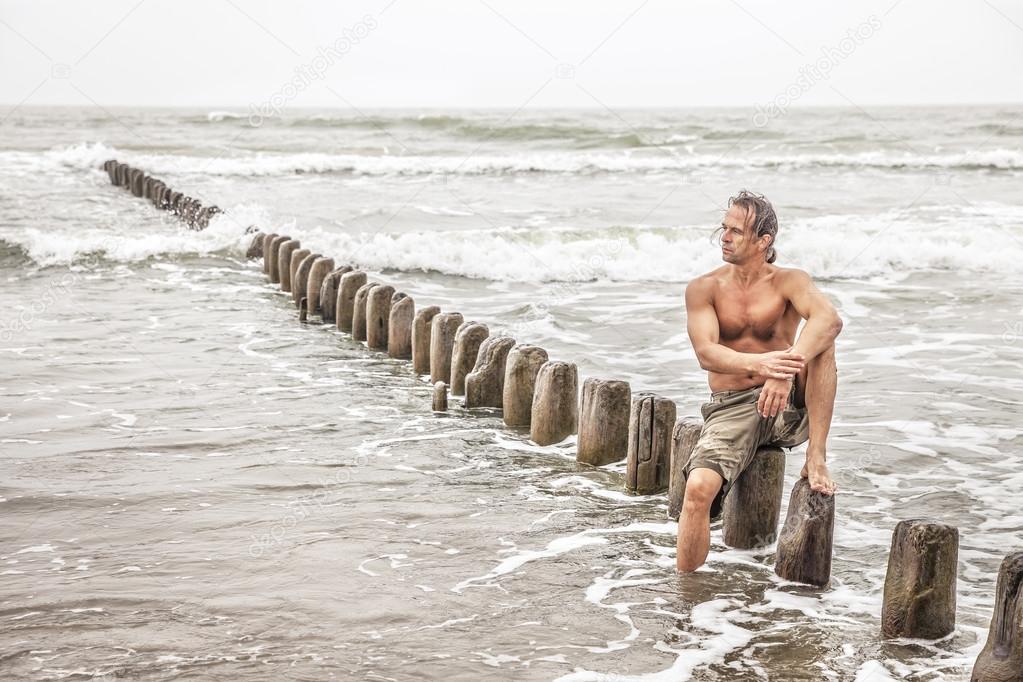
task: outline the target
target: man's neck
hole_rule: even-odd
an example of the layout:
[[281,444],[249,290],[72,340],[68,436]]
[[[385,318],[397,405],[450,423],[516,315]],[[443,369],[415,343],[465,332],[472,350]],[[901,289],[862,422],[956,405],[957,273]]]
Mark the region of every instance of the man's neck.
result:
[[767,272],[769,265],[764,259],[757,259],[744,263],[731,265],[731,274],[738,284],[743,287],[747,287],[758,280]]

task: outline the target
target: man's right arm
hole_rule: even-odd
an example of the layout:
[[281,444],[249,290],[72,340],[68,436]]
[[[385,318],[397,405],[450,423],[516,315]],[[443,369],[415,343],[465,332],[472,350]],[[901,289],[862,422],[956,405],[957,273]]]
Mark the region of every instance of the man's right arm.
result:
[[802,357],[794,353],[779,351],[759,354],[738,352],[721,344],[718,318],[712,302],[712,282],[700,276],[686,286],[685,297],[687,316],[687,329],[695,353],[702,368],[707,371],[722,374],[751,375],[769,378],[790,379],[799,372],[803,365]]

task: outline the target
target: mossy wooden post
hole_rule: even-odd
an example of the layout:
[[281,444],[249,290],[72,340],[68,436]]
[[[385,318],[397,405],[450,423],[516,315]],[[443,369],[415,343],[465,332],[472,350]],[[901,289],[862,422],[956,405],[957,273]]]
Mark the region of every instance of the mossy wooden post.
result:
[[997,581],[993,615],[986,643],[974,666],[971,682],[1023,682],[1023,551],[1017,551],[1006,556],[1000,566]]
[[320,302],[320,293],[322,286],[324,280],[334,268],[335,264],[333,259],[328,257],[321,257],[315,261],[310,269],[306,286],[306,296],[308,300],[307,313],[311,316],[322,314]]
[[281,291],[290,293],[292,289],[291,275],[292,269],[292,259],[296,254],[300,253],[301,248],[301,244],[299,240],[292,239],[282,243],[278,248],[278,255],[277,259],[278,271],[278,277],[280,284]]
[[575,364],[559,361],[548,361],[541,366],[536,376],[530,422],[530,439],[537,444],[543,446],[557,443],[577,432],[578,420],[578,372]]
[[388,334],[387,351],[389,356],[396,359],[412,359],[412,332],[415,313],[414,300],[406,294],[398,291],[392,298],[388,327]]
[[431,349],[431,334],[433,318],[440,313],[440,308],[436,306],[429,306],[419,310],[414,316],[411,335],[413,372],[418,375],[431,375],[430,359]]
[[340,280],[336,311],[336,323],[338,330],[352,334],[356,292],[367,283],[367,275],[363,272],[354,270],[343,275]]
[[277,235],[270,241],[270,250],[267,274],[271,283],[280,283],[280,273],[279,266],[280,246],[292,240],[289,236],[281,235]]
[[473,369],[466,377],[465,407],[470,408],[484,407],[501,408],[503,404],[503,390],[507,356],[515,345],[515,340],[507,336],[493,336],[484,340],[479,349],[476,363]]
[[288,291],[291,293],[293,298],[296,296],[297,271],[299,266],[303,260],[312,254],[312,250],[300,247],[291,252],[289,262],[289,268],[288,279],[289,287]]
[[373,282],[367,282],[356,291],[353,305],[352,328],[351,334],[354,341],[363,342],[367,340],[367,307],[370,291],[380,284]]
[[957,527],[937,522],[922,520],[906,520],[898,523],[893,533],[885,584],[881,623],[883,635],[888,638],[939,639],[955,629],[959,534]]
[[676,407],[674,401],[649,393],[633,394],[630,414],[626,477],[626,487],[631,492],[642,495],[654,494],[668,489],[672,433],[676,420]]
[[452,357],[455,335],[459,327],[463,322],[463,316],[459,313],[454,312],[450,313],[440,313],[434,316],[431,323],[430,350],[430,371],[431,383],[435,384],[439,381],[447,382],[450,378],[452,362]]
[[296,269],[292,281],[292,292],[294,303],[298,306],[302,298],[308,298],[307,286],[309,279],[309,274],[314,263],[323,256],[317,253],[312,253],[301,260]]
[[336,323],[338,297],[341,277],[345,274],[352,271],[352,266],[339,266],[332,271],[325,277],[321,286],[319,298],[320,302],[321,316],[324,323]]
[[776,541],[782,500],[784,492],[785,454],[779,447],[759,447],[750,465],[737,478],[723,503],[723,541],[726,546],[741,549],[751,549],[771,544]]
[[380,284],[369,291],[366,308],[366,320],[367,328],[366,339],[367,345],[371,350],[387,351],[389,332],[389,317],[392,297],[395,292],[393,286]]
[[489,330],[486,325],[473,321],[465,321],[456,332],[452,355],[450,381],[450,391],[452,396],[461,396],[465,394],[465,379],[475,366],[479,349],[483,342],[489,335]]
[[688,417],[677,420],[672,432],[671,459],[670,457],[668,500],[669,504],[668,515],[672,520],[678,520],[684,501],[686,483],[685,468],[702,432],[702,422],[697,419]]
[[438,381],[433,385],[432,400],[432,410],[435,412],[441,412],[446,411],[448,407],[447,394],[447,387],[444,381]]
[[579,417],[578,438],[576,460],[581,463],[600,466],[625,459],[628,451],[631,398],[630,386],[627,381],[589,378],[583,383]]
[[269,277],[270,273],[270,266],[271,250],[270,246],[275,238],[278,236],[277,233],[269,233],[264,235],[263,242],[263,249],[262,253],[263,257],[263,273]]
[[787,580],[823,587],[830,581],[832,559],[835,506],[834,495],[827,495],[811,490],[808,478],[799,478],[791,492],[787,516],[778,541],[775,569],[776,574]]
[[258,232],[254,234],[254,235],[246,252],[246,258],[250,260],[259,259],[263,259],[263,247],[265,234]]
[[510,427],[530,427],[535,383],[540,367],[549,360],[546,350],[537,346],[528,344],[519,344],[510,351],[506,364],[502,403],[504,424]]

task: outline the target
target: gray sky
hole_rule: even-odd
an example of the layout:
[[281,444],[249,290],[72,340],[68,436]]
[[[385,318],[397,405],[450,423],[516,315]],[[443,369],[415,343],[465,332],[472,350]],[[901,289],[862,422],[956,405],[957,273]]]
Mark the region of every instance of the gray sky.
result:
[[406,0],[359,2],[236,0],[107,0],[70,2],[0,0],[0,99],[5,107],[57,104],[102,105],[171,105],[250,110],[298,107],[598,107],[719,105],[762,106],[1023,102],[1023,0],[894,0],[835,3],[766,0],[616,1],[457,0],[429,3]]

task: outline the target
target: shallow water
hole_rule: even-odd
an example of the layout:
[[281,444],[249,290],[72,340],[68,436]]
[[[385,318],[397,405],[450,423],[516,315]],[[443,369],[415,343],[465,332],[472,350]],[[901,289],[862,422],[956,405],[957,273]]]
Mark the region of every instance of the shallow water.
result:
[[[731,114],[697,113],[686,128],[663,113],[632,114],[637,129],[649,136],[698,135],[692,155],[726,155],[697,186],[681,169],[579,170],[580,155],[602,154],[627,166],[612,123],[574,113],[508,132],[499,115],[470,114],[437,122],[390,114],[376,121],[410,149],[381,151],[378,128],[309,117],[253,130],[242,118],[179,112],[117,112],[134,132],[76,109],[20,113],[2,132],[2,229],[0,460],[6,475],[0,491],[0,667],[9,678],[48,679],[594,678],[609,673],[653,679],[966,679],[986,636],[998,563],[1023,541],[1020,404],[1023,399],[1023,285],[1017,274],[1023,234],[1018,167],[842,166],[784,164],[766,169],[720,147]],[[408,369],[322,325],[300,325],[291,299],[266,283],[258,263],[243,260],[248,223],[297,237],[339,260],[353,260],[423,304],[455,310],[578,364],[581,377],[622,378],[676,400],[680,415],[696,414],[708,390],[685,337],[681,292],[687,278],[714,265],[714,201],[744,183],[779,192],[781,261],[817,272],[847,321],[838,346],[840,389],[829,451],[839,493],[832,585],[822,590],[786,583],[772,573],[773,551],[729,551],[716,529],[708,567],[681,579],[674,572],[674,532],[663,497],[626,496],[621,464],[595,469],[575,465],[572,443],[538,448],[491,412],[431,414],[429,385]],[[888,546],[895,522],[925,516],[956,524],[961,532],[957,630],[940,642],[881,641],[878,630]],[[110,185],[95,165],[111,156],[134,163],[229,209],[209,230],[197,234]],[[930,155],[953,158],[974,125],[977,149],[1002,111],[936,111],[886,114],[885,125],[947,132],[912,139]],[[481,156],[556,157],[571,170],[459,170],[428,159],[468,154],[482,144]],[[805,152],[890,158],[909,152],[848,114],[849,148]],[[764,156],[809,146],[834,113],[784,122]],[[366,156],[372,168],[425,167],[424,172],[342,170],[303,158],[313,153]],[[1002,158],[1019,152],[1018,137],[995,137]],[[258,161],[246,149],[267,149],[287,163]],[[801,464],[799,448],[788,457],[787,489]]]

